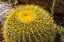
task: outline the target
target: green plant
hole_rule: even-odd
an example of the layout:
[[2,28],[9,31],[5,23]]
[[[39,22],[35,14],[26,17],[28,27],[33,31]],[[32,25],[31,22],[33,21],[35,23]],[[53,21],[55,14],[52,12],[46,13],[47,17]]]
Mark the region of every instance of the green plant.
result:
[[4,23],[3,30],[3,37],[4,37],[6,42],[54,42],[54,41],[56,34],[56,29],[57,29],[56,25],[53,20],[53,19],[49,14],[49,13],[42,8],[37,6],[31,5],[24,5],[20,7],[11,12],[6,18]]
[[54,13],[54,8],[56,1],[57,0],[52,0],[52,4],[50,8],[52,16]]
[[60,31],[62,37],[64,40],[64,27],[59,25],[58,28]]

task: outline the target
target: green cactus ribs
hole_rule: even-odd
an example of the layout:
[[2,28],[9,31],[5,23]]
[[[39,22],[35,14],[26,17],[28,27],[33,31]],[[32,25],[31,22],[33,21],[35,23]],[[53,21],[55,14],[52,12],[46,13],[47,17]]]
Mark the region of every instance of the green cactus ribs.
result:
[[56,25],[53,20],[53,19],[49,14],[49,13],[42,8],[38,6],[34,5],[24,5],[20,7],[11,12],[6,18],[4,23],[3,30],[3,37],[4,37],[6,42],[54,42],[54,39],[56,35],[56,29],[57,29]]

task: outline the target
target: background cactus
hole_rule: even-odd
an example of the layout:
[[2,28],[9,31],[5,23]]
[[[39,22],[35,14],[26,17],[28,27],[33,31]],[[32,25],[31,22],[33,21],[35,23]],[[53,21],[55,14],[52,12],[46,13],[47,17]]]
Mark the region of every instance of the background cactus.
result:
[[11,12],[6,18],[5,23],[4,21],[3,31],[3,35],[5,39],[6,42],[54,42],[54,41],[56,34],[56,28],[57,30],[56,25],[53,20],[53,19],[49,14],[49,13],[42,8],[37,6],[31,5],[24,5],[20,7]]

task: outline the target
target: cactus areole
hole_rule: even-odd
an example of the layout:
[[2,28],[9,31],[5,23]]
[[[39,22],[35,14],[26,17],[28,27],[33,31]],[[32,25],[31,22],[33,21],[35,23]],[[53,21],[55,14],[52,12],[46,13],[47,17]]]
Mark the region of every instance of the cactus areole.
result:
[[53,20],[53,19],[49,14],[49,13],[42,8],[38,6],[34,5],[24,5],[20,7],[11,12],[6,18],[4,23],[3,30],[3,37],[5,38],[5,42],[54,42],[54,39],[56,35],[56,28],[57,30],[56,25]]

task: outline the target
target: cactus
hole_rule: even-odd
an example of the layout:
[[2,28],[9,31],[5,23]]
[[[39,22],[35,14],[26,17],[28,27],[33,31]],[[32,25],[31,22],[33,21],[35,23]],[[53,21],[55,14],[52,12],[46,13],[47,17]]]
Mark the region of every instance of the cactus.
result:
[[47,12],[47,11],[40,7],[35,5],[24,5],[20,7],[11,12],[6,18],[4,23],[3,30],[3,37],[4,37],[6,42],[54,42],[54,39],[56,35],[56,29],[57,29],[56,25],[53,20],[53,18],[48,14],[51,14]]

